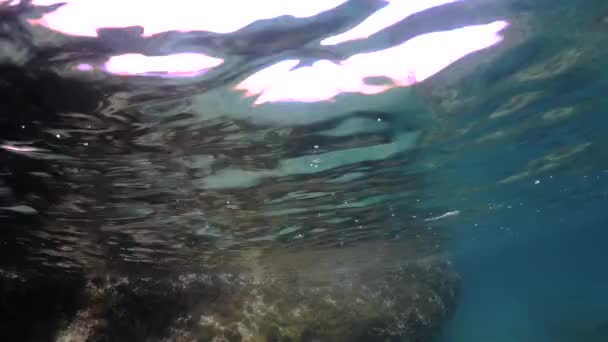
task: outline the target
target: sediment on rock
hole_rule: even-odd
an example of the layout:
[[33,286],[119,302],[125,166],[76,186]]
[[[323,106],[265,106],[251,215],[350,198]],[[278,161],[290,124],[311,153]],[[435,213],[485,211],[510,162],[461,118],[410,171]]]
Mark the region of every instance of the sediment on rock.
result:
[[[302,252],[289,255],[273,255],[244,261],[237,267],[226,267],[227,271],[210,274],[187,273],[160,278],[98,277],[85,280],[78,277],[52,279],[47,277],[24,279],[4,275],[2,292],[5,299],[2,308],[3,322],[12,322],[1,330],[6,340],[71,342],[82,341],[313,341],[401,341],[428,342],[454,308],[458,290],[458,279],[444,256],[430,256],[426,258],[393,260],[401,252],[378,253],[380,245],[363,244],[342,251]],[[368,262],[363,262],[366,250]]]

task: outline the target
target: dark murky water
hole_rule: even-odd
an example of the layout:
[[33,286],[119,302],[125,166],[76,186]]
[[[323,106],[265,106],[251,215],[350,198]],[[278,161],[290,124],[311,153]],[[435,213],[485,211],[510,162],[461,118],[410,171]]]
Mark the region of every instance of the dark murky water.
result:
[[605,341],[608,337],[608,277],[603,273],[608,169],[605,129],[608,8],[602,1],[526,1],[504,0],[418,1],[396,0],[212,2],[65,1],[0,2],[0,263],[0,337],[16,341],[445,341]]

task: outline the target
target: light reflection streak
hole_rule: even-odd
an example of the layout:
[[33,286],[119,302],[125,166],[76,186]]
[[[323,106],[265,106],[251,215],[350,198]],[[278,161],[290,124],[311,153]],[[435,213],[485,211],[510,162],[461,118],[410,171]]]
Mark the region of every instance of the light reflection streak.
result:
[[[104,66],[105,70],[111,73],[122,75],[144,75],[152,73],[165,73],[171,76],[196,76],[211,68],[219,66],[223,63],[223,59],[214,58],[203,54],[189,53],[176,54],[165,56],[146,56],[139,54],[126,54],[111,57]],[[83,68],[87,69],[87,67],[83,65]]]
[[8,5],[9,6],[15,6],[19,4],[20,2],[20,0],[3,0],[1,1],[0,2],[0,6]]
[[1,143],[0,148],[4,149],[8,151],[19,153],[35,152],[42,151],[42,150],[37,148],[28,146],[23,147],[12,145],[6,144],[2,144]]
[[170,1],[130,0],[34,0],[33,5],[46,6],[64,2],[65,4],[53,12],[45,14],[42,19],[29,21],[69,35],[96,37],[98,28],[142,26],[146,36],[168,31],[207,31],[219,33],[231,33],[259,20],[270,19],[287,15],[299,18],[309,17],[332,9],[346,2],[347,0],[258,0],[253,1],[235,0],[208,1],[202,0],[174,0]]
[[321,41],[321,45],[335,45],[344,42],[354,40],[364,39],[381,30],[397,23],[412,15],[434,7],[436,7],[450,3],[461,1],[462,0],[431,0],[423,1],[401,0],[386,0],[389,4],[371,15],[358,25],[352,29],[348,31],[338,35],[330,37]]
[[29,158],[40,159],[46,159],[55,157],[47,152],[50,152],[47,150],[30,146],[18,146],[13,144],[7,143],[3,143],[5,144],[0,144],[0,149],[16,154],[25,156]]
[[86,64],[82,63],[84,64],[79,64],[76,68],[81,71],[90,71],[94,69],[94,67],[93,66],[89,64]]
[[[282,61],[250,76],[235,87],[236,90],[246,91],[246,96],[260,96],[255,100],[254,105],[270,102],[298,101],[305,102],[332,101],[338,94],[346,93],[377,94],[396,87],[406,87],[425,80],[467,55],[494,45],[503,40],[499,33],[509,25],[504,21],[497,21],[489,24],[469,26],[449,31],[428,33],[411,39],[400,45],[383,50],[355,55],[339,63],[335,63],[325,60],[318,61],[311,66],[290,70],[300,61],[296,60]],[[391,80],[393,84],[377,85],[365,84],[365,79],[370,77],[385,77]]]
[[424,221],[427,222],[435,221],[443,219],[448,217],[461,215],[459,210],[456,210],[454,211],[447,212],[441,215],[425,219]]

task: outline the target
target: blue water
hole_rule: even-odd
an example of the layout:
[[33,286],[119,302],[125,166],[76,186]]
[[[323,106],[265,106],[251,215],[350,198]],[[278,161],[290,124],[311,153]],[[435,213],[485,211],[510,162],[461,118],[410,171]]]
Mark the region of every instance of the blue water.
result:
[[556,231],[534,238],[491,244],[486,250],[467,253],[456,257],[456,264],[463,278],[463,289],[461,301],[454,317],[446,326],[439,341],[560,341],[569,342],[582,341],[597,342],[606,341],[608,337],[608,299],[604,292],[608,281],[608,276],[605,271],[605,247],[608,236],[605,227],[605,221],[600,221],[572,226],[558,226]]
[[[462,296],[455,315],[446,325],[437,341],[445,342],[498,341],[510,342],[555,341],[573,342],[580,341],[600,342],[608,340],[608,297],[605,292],[608,284],[608,275],[606,271],[608,231],[608,215],[605,208],[608,201],[608,172],[597,165],[591,166],[588,160],[581,160],[578,165],[534,177],[512,188],[495,189],[487,195],[486,200],[508,203],[511,207],[499,211],[488,209],[484,217],[464,223],[449,224],[443,228],[451,232],[455,265],[462,277]],[[590,131],[601,132],[593,125],[594,117],[586,122]],[[492,173],[493,163],[489,162],[484,174]],[[480,170],[470,170],[474,175]]]
[[[608,169],[605,156],[606,136],[604,132],[606,119],[598,113],[605,111],[606,105],[590,109],[587,114],[551,131],[549,135],[539,137],[537,131],[524,137],[530,142],[523,144],[509,140],[479,153],[472,153],[454,163],[451,170],[439,174],[449,182],[469,182],[473,184],[499,178],[515,164],[527,161],[555,146],[591,140],[596,147],[581,154],[573,164],[544,172],[513,184],[507,184],[457,198],[450,197],[447,201],[455,205],[478,205],[482,214],[452,222],[443,227],[452,237],[450,248],[453,254],[455,265],[462,277],[462,296],[455,314],[445,326],[437,340],[443,342],[479,342],[483,341],[512,342],[544,341],[569,342],[585,341],[594,342],[608,341],[608,272],[606,272],[608,232]],[[593,89],[605,89],[602,81],[599,86],[580,89],[579,96],[594,97]],[[576,97],[550,98],[549,103],[560,103],[576,101]]]

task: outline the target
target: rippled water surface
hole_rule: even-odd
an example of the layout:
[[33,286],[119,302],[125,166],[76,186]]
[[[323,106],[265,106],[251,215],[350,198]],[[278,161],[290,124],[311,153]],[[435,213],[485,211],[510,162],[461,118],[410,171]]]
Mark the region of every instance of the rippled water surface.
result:
[[608,79],[608,5],[602,1],[451,0],[161,1],[34,0],[0,2],[0,337],[16,341],[374,341],[447,342],[608,341],[608,273],[604,273],[608,190],[606,118]]

